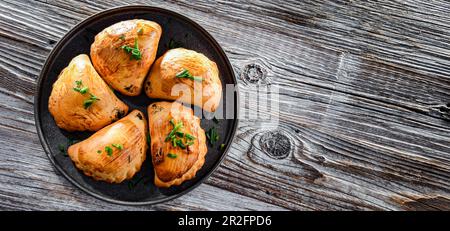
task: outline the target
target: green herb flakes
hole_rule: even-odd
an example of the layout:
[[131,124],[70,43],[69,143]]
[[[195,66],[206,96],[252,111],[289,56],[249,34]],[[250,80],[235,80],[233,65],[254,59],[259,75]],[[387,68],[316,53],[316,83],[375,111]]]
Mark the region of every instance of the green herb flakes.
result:
[[[165,142],[169,142],[170,141],[174,147],[179,147],[182,149],[186,149],[188,145],[189,146],[195,143],[191,141],[195,139],[195,137],[187,133],[179,131],[179,130],[183,128],[183,122],[175,123],[173,119],[169,121],[173,128],[170,132],[165,138]],[[190,142],[185,142],[188,141]]]
[[203,79],[202,78],[193,76],[187,69],[183,69],[183,70],[176,74],[176,77],[179,78],[188,78],[195,81],[203,81]]
[[90,98],[85,100],[83,103],[84,108],[86,109],[90,107],[93,103],[101,99],[99,99],[99,98],[92,94],[90,94]]
[[197,138],[191,135],[186,133],[185,136],[187,140],[194,140]]
[[105,150],[108,156],[112,156],[113,152],[113,149],[111,147],[107,146],[106,145]]
[[136,37],[135,40],[134,47],[131,47],[127,45],[122,46],[121,48],[126,52],[130,54],[131,54],[130,59],[141,60],[142,56],[142,55],[138,47],[138,41]]
[[173,159],[177,157],[177,155],[172,153],[168,153],[167,155],[168,157]]
[[65,147],[66,149],[65,145],[61,144],[58,145],[58,150],[62,153],[64,154],[65,152]]
[[73,90],[78,92],[82,94],[84,94],[88,92],[88,87],[83,86],[83,84],[81,80],[77,80],[76,82],[75,80],[76,87],[73,88]]
[[112,146],[120,150],[124,149],[123,148],[123,145],[121,144],[112,144]]
[[170,40],[167,46],[168,46],[169,49],[172,49],[182,47],[183,45],[182,43],[174,40],[175,39],[170,39]]
[[150,134],[147,134],[146,138],[148,146],[149,144],[149,147],[151,143]]
[[219,140],[219,136],[215,127],[210,128],[206,133],[206,136],[208,139],[211,145],[213,145]]
[[[87,86],[83,86],[82,80],[77,80],[76,82],[75,80],[76,87],[73,88],[73,90],[78,92],[83,95],[89,92],[89,88]],[[85,109],[89,108],[92,104],[100,99],[91,93],[89,93],[90,97],[87,99],[83,101],[83,106]]]

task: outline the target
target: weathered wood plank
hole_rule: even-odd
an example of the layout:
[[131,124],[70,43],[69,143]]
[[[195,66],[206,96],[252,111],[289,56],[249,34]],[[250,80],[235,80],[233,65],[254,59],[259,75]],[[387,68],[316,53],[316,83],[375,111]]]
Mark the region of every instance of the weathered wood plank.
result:
[[[188,195],[171,202],[149,209],[280,209],[325,210],[329,209],[350,210],[423,210],[450,210],[450,87],[449,18],[447,11],[450,5],[444,1],[401,1],[358,2],[336,1],[275,1],[232,2],[188,1],[92,1],[88,2],[51,0],[35,2],[6,0],[0,3],[0,98],[0,142],[6,149],[0,152],[0,161],[5,164],[0,170],[0,187],[1,208],[9,209],[135,209],[110,204],[95,200],[76,189],[56,173],[44,155],[34,131],[32,96],[36,78],[47,54],[59,38],[80,20],[103,9],[130,3],[151,4],[180,12],[200,23],[216,38],[226,51],[242,84],[240,88],[243,98],[255,92],[255,86],[281,86],[280,98],[270,100],[279,103],[280,115],[269,111],[280,121],[243,120],[231,151],[219,169],[205,184]],[[258,101],[250,98],[242,106],[242,114],[253,114],[258,111]],[[260,68],[264,76],[249,76],[246,70]],[[27,195],[29,200],[17,199]],[[32,199],[44,197],[42,202]]]

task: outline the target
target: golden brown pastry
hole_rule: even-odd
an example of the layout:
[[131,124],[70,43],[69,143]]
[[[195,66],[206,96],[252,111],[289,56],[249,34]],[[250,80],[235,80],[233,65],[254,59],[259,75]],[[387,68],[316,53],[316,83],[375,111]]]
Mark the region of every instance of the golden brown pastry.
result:
[[193,178],[198,170],[203,166],[207,150],[204,130],[200,126],[200,119],[194,115],[192,109],[186,107],[176,102],[172,103],[166,102],[158,102],[149,105],[148,109],[152,160],[155,173],[155,185],[159,187],[169,187],[173,185],[178,185],[185,181]]
[[137,110],[133,110],[130,114],[116,122],[100,130],[87,139],[73,145],[68,148],[68,154],[77,168],[84,172],[85,175],[90,176],[97,180],[101,180],[111,183],[119,183],[127,179],[131,179],[135,173],[139,171],[146,157],[147,143],[146,139],[147,131],[147,123],[144,114]]
[[116,90],[125,95],[134,96],[139,95],[142,89],[142,85],[152,63],[154,62],[162,30],[159,24],[146,20],[137,19],[119,22],[108,27],[96,35],[94,43],[91,46],[91,56],[93,64],[95,68],[103,79]]
[[[208,111],[214,112],[219,105],[221,99],[222,87],[216,63],[210,60],[203,54],[190,50],[182,48],[176,48],[168,51],[154,63],[145,84],[145,90],[147,95],[152,98],[157,98],[171,100],[175,100],[199,106]],[[176,84],[179,87],[174,87]]]
[[96,131],[118,119],[128,112],[128,106],[117,98],[109,87],[97,73],[92,65],[88,55],[82,54],[72,59],[67,67],[63,69],[53,87],[49,100],[48,107],[50,112],[55,120],[57,126],[68,131]]

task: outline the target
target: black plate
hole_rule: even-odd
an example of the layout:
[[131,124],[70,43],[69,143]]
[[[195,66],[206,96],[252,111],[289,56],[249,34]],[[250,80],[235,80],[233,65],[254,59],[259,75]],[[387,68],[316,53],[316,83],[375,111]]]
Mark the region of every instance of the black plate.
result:
[[[211,35],[195,22],[177,13],[164,9],[146,6],[126,6],[105,11],[94,15],[81,22],[68,32],[56,45],[48,57],[39,77],[35,99],[35,116],[37,131],[43,147],[54,166],[71,182],[92,196],[111,202],[130,205],[154,204],[173,199],[184,194],[197,186],[207,178],[218,166],[228,150],[233,138],[237,126],[238,98],[238,92],[234,93],[234,119],[221,120],[217,123],[212,120],[202,119],[200,124],[206,131],[214,125],[217,129],[221,139],[213,148],[209,144],[205,163],[194,179],[185,182],[179,186],[173,186],[167,189],[156,187],[153,182],[154,176],[151,160],[150,151],[147,152],[147,158],[142,167],[140,172],[135,175],[133,179],[119,184],[110,184],[94,180],[76,169],[69,157],[60,152],[58,147],[61,143],[65,145],[72,140],[82,140],[90,136],[91,132],[82,132],[70,133],[58,128],[48,110],[48,101],[52,86],[62,69],[67,66],[71,59],[80,53],[89,54],[90,46],[93,42],[95,35],[105,28],[117,22],[130,19],[145,19],[154,21],[160,24],[163,30],[162,36],[159,45],[157,57],[161,56],[168,48],[169,43],[180,44],[185,48],[194,50],[202,53],[217,63],[223,87],[225,91],[225,84],[236,84],[236,80],[230,63],[220,46]],[[144,92],[139,96],[135,97],[124,96],[119,93],[115,94],[132,109],[138,109],[146,114],[146,107],[151,103],[160,100],[148,98]],[[226,147],[221,151],[219,147],[222,142]],[[222,100],[226,100],[224,91]]]

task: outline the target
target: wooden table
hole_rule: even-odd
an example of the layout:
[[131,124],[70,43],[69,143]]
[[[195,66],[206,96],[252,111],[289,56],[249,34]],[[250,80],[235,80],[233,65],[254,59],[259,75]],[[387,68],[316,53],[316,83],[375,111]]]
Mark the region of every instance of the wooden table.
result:
[[[323,1],[232,1],[194,1],[86,1],[58,0],[24,1],[1,0],[0,8],[0,208],[6,210],[245,210],[450,210],[450,3],[443,1]],[[123,4],[144,4],[166,8],[181,13],[196,21],[213,35],[225,50],[240,81],[241,99],[241,113],[257,112],[254,100],[244,98],[257,86],[280,87],[279,99],[274,98],[279,104],[278,124],[249,119],[242,120],[230,152],[217,171],[202,185],[188,194],[170,202],[154,206],[127,207],[104,202],[89,196],[72,185],[53,168],[42,148],[36,133],[33,112],[33,96],[37,77],[47,56],[58,40],[74,25],[94,13]]]

